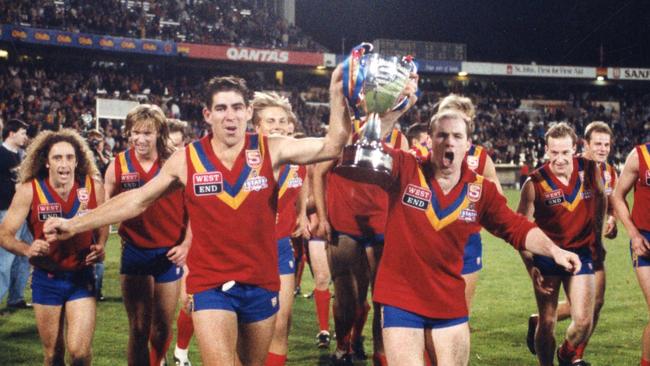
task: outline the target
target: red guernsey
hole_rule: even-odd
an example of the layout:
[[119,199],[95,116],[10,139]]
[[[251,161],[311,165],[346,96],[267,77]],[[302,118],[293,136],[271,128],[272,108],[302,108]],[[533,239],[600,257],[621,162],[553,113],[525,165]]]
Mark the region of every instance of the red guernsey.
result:
[[420,164],[414,156],[405,152],[387,149],[393,158],[393,174],[396,181],[389,191],[389,205],[385,239],[384,255],[378,271],[374,296],[374,300],[380,303],[398,307],[425,317],[444,319],[464,317],[468,315],[464,292],[465,283],[461,276],[464,248],[469,236],[483,226],[495,235],[509,242],[517,249],[523,249],[527,233],[536,226],[508,208],[505,199],[497,190],[494,184],[477,175],[463,162],[460,182],[445,196],[433,176],[432,164],[428,160]]

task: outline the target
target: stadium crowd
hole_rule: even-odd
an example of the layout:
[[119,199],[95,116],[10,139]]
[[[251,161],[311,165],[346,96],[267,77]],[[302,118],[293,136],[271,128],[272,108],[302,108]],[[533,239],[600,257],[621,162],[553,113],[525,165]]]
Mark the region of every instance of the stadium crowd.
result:
[[[616,137],[610,158],[617,165],[624,161],[625,153],[635,145],[650,138],[650,95],[637,90],[626,90],[621,87],[607,88],[607,94],[589,86],[574,86],[563,90],[555,84],[535,86],[511,83],[478,80],[464,83],[441,80],[422,84],[423,92],[419,103],[400,120],[404,131],[412,124],[430,120],[437,99],[451,92],[461,93],[476,101],[477,119],[473,140],[483,141],[488,153],[496,163],[527,163],[534,166],[543,156],[544,135],[550,123],[564,120],[573,124],[579,134],[592,120],[602,120],[610,125]],[[200,85],[205,83],[205,76],[199,73],[178,73],[174,70],[162,72],[144,67],[122,67],[97,64],[84,70],[62,66],[35,66],[27,64],[13,64],[0,70],[0,115],[3,119],[20,118],[30,125],[29,133],[33,136],[40,130],[58,130],[61,126],[83,130],[87,128],[80,116],[94,115],[95,97],[101,97],[134,100],[160,105],[167,116],[188,121],[194,137],[205,135],[206,129],[201,113]],[[245,76],[253,90],[281,90],[289,99],[299,120],[296,130],[308,136],[323,136],[328,114],[326,88],[315,85],[306,90],[302,81],[280,86],[275,80],[266,80],[254,72]],[[101,120],[106,133],[106,147],[117,152],[124,150],[127,143],[120,129],[121,122]],[[523,99],[567,101],[568,107],[527,110],[521,108]],[[593,105],[592,101],[614,101],[620,104],[620,112],[600,105]]]
[[161,1],[123,1],[119,0],[101,1],[97,0],[89,1],[70,0],[60,1],[45,0],[31,1],[13,1],[1,0],[0,5],[0,23],[59,29],[68,31],[140,38],[157,39],[206,44],[227,44],[239,46],[288,49],[306,51],[322,51],[326,49],[293,24],[289,24],[273,13],[265,1],[247,0],[232,0],[215,2],[202,0],[190,1],[165,0]]

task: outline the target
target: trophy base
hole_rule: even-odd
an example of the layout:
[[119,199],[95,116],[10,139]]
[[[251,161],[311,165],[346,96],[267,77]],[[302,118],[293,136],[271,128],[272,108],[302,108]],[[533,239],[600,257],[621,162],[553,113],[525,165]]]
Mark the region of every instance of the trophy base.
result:
[[358,144],[349,145],[344,148],[340,165],[335,168],[336,173],[348,179],[361,182],[377,184],[381,186],[385,186],[391,182],[392,161],[392,157],[383,151],[381,145],[377,146],[373,146],[356,143]]

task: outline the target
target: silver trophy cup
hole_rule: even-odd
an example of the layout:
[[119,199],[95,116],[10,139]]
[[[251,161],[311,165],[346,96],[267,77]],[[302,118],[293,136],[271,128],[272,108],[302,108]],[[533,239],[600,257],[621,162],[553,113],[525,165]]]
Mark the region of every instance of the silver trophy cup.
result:
[[366,121],[359,133],[359,138],[352,144],[344,148],[340,165],[336,168],[337,174],[353,180],[379,183],[384,182],[390,177],[392,169],[392,158],[384,151],[382,143],[380,115],[397,108],[400,104],[400,96],[409,79],[412,68],[412,62],[396,57],[384,57],[375,53],[369,53],[362,56],[359,62],[358,73],[362,73],[362,86],[357,107],[365,112]]

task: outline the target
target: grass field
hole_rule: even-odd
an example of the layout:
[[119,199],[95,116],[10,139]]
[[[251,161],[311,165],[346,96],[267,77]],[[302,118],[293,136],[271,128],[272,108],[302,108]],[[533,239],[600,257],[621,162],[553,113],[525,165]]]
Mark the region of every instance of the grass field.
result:
[[[525,346],[525,334],[528,315],[535,311],[532,287],[517,253],[502,241],[484,232],[484,266],[476,295],[471,317],[472,337],[470,365],[535,365],[536,361]],[[598,327],[589,345],[585,358],[595,366],[604,365],[637,365],[640,353],[640,338],[647,319],[646,306],[630,264],[627,234],[619,224],[619,238],[606,242],[608,253],[606,265],[608,280],[605,304]],[[99,304],[97,324],[93,348],[95,365],[125,365],[125,349],[127,341],[127,319],[121,302],[118,278],[119,260],[118,237],[112,236],[109,240],[104,293],[108,300]],[[37,365],[42,363],[41,348],[31,310],[22,310],[0,316],[0,365]],[[300,297],[295,301],[288,365],[326,365],[328,353],[317,349],[314,342],[317,326],[312,300]],[[201,365],[194,339],[191,345],[190,356],[194,365]],[[303,292],[312,290],[312,281],[307,270],[303,279]],[[506,191],[510,204],[514,207],[518,201],[518,191]],[[557,338],[561,340],[568,323],[564,322],[558,324]],[[371,337],[367,326],[366,350],[371,350]],[[333,343],[330,352],[334,349]]]

